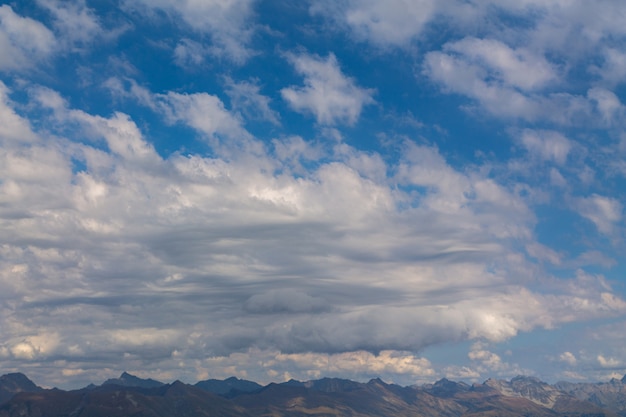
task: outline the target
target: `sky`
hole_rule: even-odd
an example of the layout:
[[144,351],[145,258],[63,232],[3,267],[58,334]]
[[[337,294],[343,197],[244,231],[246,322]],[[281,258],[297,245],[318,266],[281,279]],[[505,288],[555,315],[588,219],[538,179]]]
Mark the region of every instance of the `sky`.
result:
[[402,385],[423,384],[444,378],[474,382],[526,374],[548,381],[606,381],[626,374],[626,128],[626,3],[620,0],[271,0],[0,0],[0,373],[21,371],[43,387],[77,388],[128,372],[144,378],[188,382],[233,376],[263,383],[338,377],[362,381],[377,377]]

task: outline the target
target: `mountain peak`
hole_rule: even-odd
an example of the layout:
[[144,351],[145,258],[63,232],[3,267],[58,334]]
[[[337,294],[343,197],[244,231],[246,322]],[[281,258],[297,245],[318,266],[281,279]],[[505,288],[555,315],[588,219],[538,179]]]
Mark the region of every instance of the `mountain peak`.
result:
[[328,378],[326,377],[321,379],[308,381],[304,383],[304,387],[313,389],[317,391],[328,392],[344,392],[356,390],[363,385],[359,383],[354,381],[338,378]]
[[534,383],[538,383],[545,384],[544,382],[537,378],[532,376],[522,375],[518,375],[511,379],[511,383],[518,382]]
[[43,390],[22,373],[11,373],[0,376],[0,403],[8,400],[16,394],[20,392],[35,392]]
[[194,386],[213,393],[224,396],[233,394],[239,392],[252,392],[263,388],[258,383],[241,379],[232,376],[224,380],[212,379],[197,382]]
[[143,379],[124,371],[119,378],[115,378],[106,380],[102,385],[116,385],[128,387],[153,388],[158,387],[164,385],[162,382],[151,379]]
[[378,377],[376,378],[374,378],[369,381],[368,384],[377,385],[382,385],[384,386],[388,384],[386,384]]

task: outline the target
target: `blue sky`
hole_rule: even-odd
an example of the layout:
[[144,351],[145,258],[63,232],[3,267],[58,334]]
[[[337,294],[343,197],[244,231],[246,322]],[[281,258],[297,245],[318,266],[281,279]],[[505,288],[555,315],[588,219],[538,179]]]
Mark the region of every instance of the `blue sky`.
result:
[[621,1],[367,0],[256,1],[252,0],[143,0],[95,1],[23,0],[0,3],[0,359],[2,372],[21,371],[45,386],[77,387],[128,372],[165,381],[239,377],[264,382],[332,376],[363,380],[378,377],[404,385],[450,379],[472,381],[528,374],[550,381],[601,381],[626,374],[625,199],[626,179],[626,49],[626,5]]

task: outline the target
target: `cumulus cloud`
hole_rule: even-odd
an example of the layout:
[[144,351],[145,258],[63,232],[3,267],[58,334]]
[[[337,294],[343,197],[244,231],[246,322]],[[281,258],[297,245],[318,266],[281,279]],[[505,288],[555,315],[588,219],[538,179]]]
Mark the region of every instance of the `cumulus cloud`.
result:
[[354,80],[346,76],[342,73],[335,55],[331,53],[327,58],[307,54],[295,55],[291,54],[287,57],[298,73],[304,76],[304,86],[283,88],[281,92],[282,97],[296,111],[313,114],[319,124],[332,125],[340,123],[353,124],[357,121],[364,106],[373,103],[373,90],[357,86]]
[[[408,352],[386,350],[375,354],[364,351],[360,351],[332,354],[327,354],[311,352],[294,354],[287,354],[272,350],[249,349],[243,352],[233,353],[226,356],[215,356],[203,360],[198,369],[199,378],[215,377],[222,378],[234,375],[244,378],[255,378],[260,382],[279,381],[286,381],[293,378],[303,381],[325,377],[352,377],[365,382],[370,378],[381,377],[388,381],[403,384],[411,384],[421,381],[428,381],[435,374],[431,363],[427,359]],[[261,369],[258,373],[251,374],[249,370],[257,368],[259,364]]]
[[568,155],[572,147],[572,143],[564,136],[560,132],[542,131],[536,131],[527,129],[522,132],[520,140],[522,145],[527,149],[530,154],[544,161],[551,161],[562,166],[567,160]]
[[[220,97],[203,92],[187,94],[187,93],[168,92],[164,94],[154,94],[138,84],[133,80],[123,80],[116,78],[111,78],[105,83],[112,93],[123,98],[129,98],[151,109],[164,117],[165,121],[170,124],[181,124],[191,127],[196,131],[218,151],[227,152],[234,158],[236,148],[244,148],[244,155],[250,152],[263,153],[263,146],[257,141],[252,140],[252,136],[243,126],[244,121],[241,114],[227,109]],[[235,88],[247,88],[252,95],[246,97],[245,105],[242,91],[232,93],[234,106],[245,112],[253,111],[248,109],[256,104],[265,104],[268,108],[257,107],[256,110],[269,117],[273,115],[269,108],[267,98],[260,95],[254,86],[234,87]]]
[[606,357],[602,355],[597,355],[597,360],[601,367],[606,368],[613,368],[620,367],[621,365],[620,361],[614,358],[610,357]]
[[476,63],[489,72],[490,75],[498,79],[505,85],[512,86],[523,91],[539,89],[551,82],[557,77],[557,69],[543,57],[523,48],[514,49],[498,40],[488,39],[480,39],[468,37],[457,42],[445,44],[444,50],[460,54],[469,62]]
[[499,371],[504,365],[499,355],[496,354],[487,350],[480,344],[475,344],[472,348],[468,354],[469,359],[473,361],[478,361],[483,366],[491,370]]
[[498,115],[520,117],[535,119],[538,113],[536,106],[532,99],[518,91],[506,86],[488,81],[488,75],[480,66],[467,62],[464,58],[442,52],[430,52],[425,56],[424,67],[424,74],[444,87],[448,91],[465,95],[477,100],[489,111]]
[[[174,19],[180,18],[195,31],[208,34],[213,42],[210,51],[212,55],[220,57],[222,56],[237,63],[243,63],[251,56],[252,52],[248,46],[253,30],[252,26],[253,10],[253,0],[211,0],[199,2],[190,0],[179,1],[165,0],[141,0],[140,2],[146,9],[159,9],[171,14]],[[188,51],[179,50],[178,54],[182,54],[189,58],[188,52],[189,44],[178,44],[185,47]]]
[[[624,36],[625,32],[619,18],[624,12],[624,6],[618,1],[604,0],[591,4],[581,0],[568,2],[548,3],[538,0],[531,0],[505,3],[492,0],[467,2],[459,0],[434,1],[426,0],[408,2],[399,0],[386,2],[384,7],[377,2],[370,0],[346,0],[335,2],[315,0],[310,7],[311,14],[324,16],[341,30],[346,30],[357,39],[378,46],[411,47],[431,26],[447,22],[450,33],[485,33],[494,37],[506,38],[529,45],[529,49],[577,57],[590,51],[605,40]],[[500,24],[503,15],[510,17],[505,24]],[[602,19],[592,18],[601,15]],[[516,30],[510,31],[512,25]]]
[[577,361],[576,356],[567,350],[566,352],[564,352],[559,356],[559,360],[560,360],[566,363],[571,366],[572,366],[576,365]]
[[58,33],[61,40],[66,43],[68,48],[80,48],[92,41],[94,38],[103,34],[103,30],[94,12],[86,6],[84,0],[80,0],[71,2],[62,2],[58,0],[37,0],[38,4],[49,11],[53,15],[55,28]]
[[[539,63],[527,63],[532,67],[538,66],[538,70],[523,69],[527,64],[518,62],[508,62],[506,57],[515,53],[503,45],[504,53],[488,56],[494,48],[483,45],[476,52],[462,47],[465,43],[484,42],[466,39],[461,41],[444,45],[443,51],[431,51],[425,55],[422,74],[441,87],[445,92],[459,94],[471,99],[479,110],[501,118],[524,120],[530,122],[548,122],[556,125],[579,126],[584,124],[602,127],[619,126],[623,118],[623,106],[617,96],[610,91],[597,87],[591,88],[584,94],[574,94],[567,92],[549,92],[533,90],[551,82],[556,72],[540,68],[549,66],[542,58]],[[519,67],[523,72],[517,73]]]
[[28,121],[17,114],[14,109],[9,97],[10,90],[8,88],[1,80],[0,82],[0,136],[4,142],[26,143],[34,140],[36,136],[32,130]]
[[410,2],[399,0],[394,0],[383,3],[372,0],[351,0],[338,2],[318,1],[313,2],[310,8],[310,13],[323,15],[336,21],[342,26],[346,26],[355,37],[360,40],[365,40],[380,46],[405,46],[415,38],[419,36],[436,11],[436,2],[432,0],[421,0]]
[[7,70],[12,70],[25,68],[34,64],[34,62],[45,59],[51,55],[55,48],[55,36],[48,28],[41,23],[28,17],[23,17],[15,13],[9,4],[0,6],[0,57],[0,69]]
[[184,94],[170,92],[163,95],[153,95],[154,103],[164,114],[171,123],[182,122],[194,128],[212,138],[218,135],[224,135],[233,139],[243,136],[247,136],[245,130],[241,126],[241,121],[235,116],[226,110],[224,104],[218,97],[206,93]]
[[489,45],[495,41],[480,39],[466,38],[460,41],[445,44],[442,51],[427,52],[424,61],[423,74],[449,92],[464,95],[479,103],[481,109],[499,117],[516,118],[531,121],[546,120],[559,124],[570,124],[591,119],[595,107],[590,97],[563,93],[542,94],[533,90],[544,86],[556,77],[556,72],[544,58],[531,55],[513,49],[496,41],[496,45]]

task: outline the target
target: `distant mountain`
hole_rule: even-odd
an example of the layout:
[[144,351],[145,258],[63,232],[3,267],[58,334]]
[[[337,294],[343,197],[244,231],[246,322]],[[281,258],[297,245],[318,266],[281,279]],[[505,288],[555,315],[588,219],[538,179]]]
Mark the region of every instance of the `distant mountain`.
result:
[[477,416],[520,417],[524,416],[545,417],[556,417],[562,415],[540,406],[525,398],[510,398],[487,386],[479,385],[470,387],[464,384],[459,384],[458,389],[453,393],[449,390],[415,387],[403,387],[385,383],[379,379],[375,379],[365,384],[354,385],[349,391],[339,392],[327,392],[290,384],[271,384],[265,387],[259,392],[237,396],[233,401],[255,415],[280,417],[323,416],[397,416],[444,417]]
[[1,404],[9,400],[16,394],[22,392],[37,392],[42,390],[42,388],[38,386],[22,373],[12,373],[0,376],[0,404]]
[[195,387],[177,381],[173,383],[154,388],[126,387],[113,384],[104,385],[89,390],[85,389],[72,391],[48,390],[37,393],[21,393],[0,407],[0,417],[63,417],[74,416],[97,417],[208,417],[214,416],[227,417],[253,417],[245,410],[225,399]]
[[518,376],[509,381],[488,379],[484,384],[497,390],[502,394],[509,397],[519,397],[527,399],[541,406],[554,411],[558,413],[570,416],[586,416],[615,415],[611,410],[603,410],[603,408],[585,399],[578,398],[575,396],[554,386],[548,384],[534,377]]
[[239,379],[235,377],[231,377],[224,380],[210,379],[198,382],[194,385],[197,387],[212,393],[225,396],[226,395],[235,395],[238,393],[251,392],[256,391],[262,388],[262,386],[255,382]]
[[355,390],[360,388],[362,384],[354,381],[344,379],[334,378],[321,378],[323,379],[304,382],[303,386],[307,388],[312,389],[319,391],[326,392],[347,392]]
[[126,387],[153,388],[165,385],[164,383],[151,379],[143,379],[125,372],[123,372],[119,378],[109,379],[105,381],[102,385],[114,385]]
[[[256,383],[235,378],[202,381],[193,386],[177,381],[171,384],[163,384],[153,380],[146,380],[124,373],[120,378],[108,381],[103,385],[74,391],[42,390],[24,376],[6,375],[0,378],[0,382],[7,380],[14,393],[11,399],[0,405],[0,417],[188,417],[222,416],[227,417],[371,417],[375,416],[468,417],[626,417],[626,383],[616,379],[603,384],[583,384],[561,383],[550,385],[534,377],[518,376],[509,381],[490,379],[481,384],[469,384],[442,379],[433,384],[405,387],[373,379],[365,383],[336,378],[327,378],[303,382],[293,380],[280,384],[273,383],[263,387]],[[161,385],[149,387],[140,385],[157,384]]]
[[423,388],[428,392],[435,396],[440,397],[453,397],[461,392],[469,391],[470,387],[468,384],[461,382],[460,383],[451,381],[445,378],[444,378],[431,385],[425,385]]
[[567,393],[581,400],[590,402],[597,406],[614,412],[622,416],[626,417],[626,376],[620,380],[614,379],[608,382],[598,383],[578,383],[560,382],[555,384],[555,388]]

